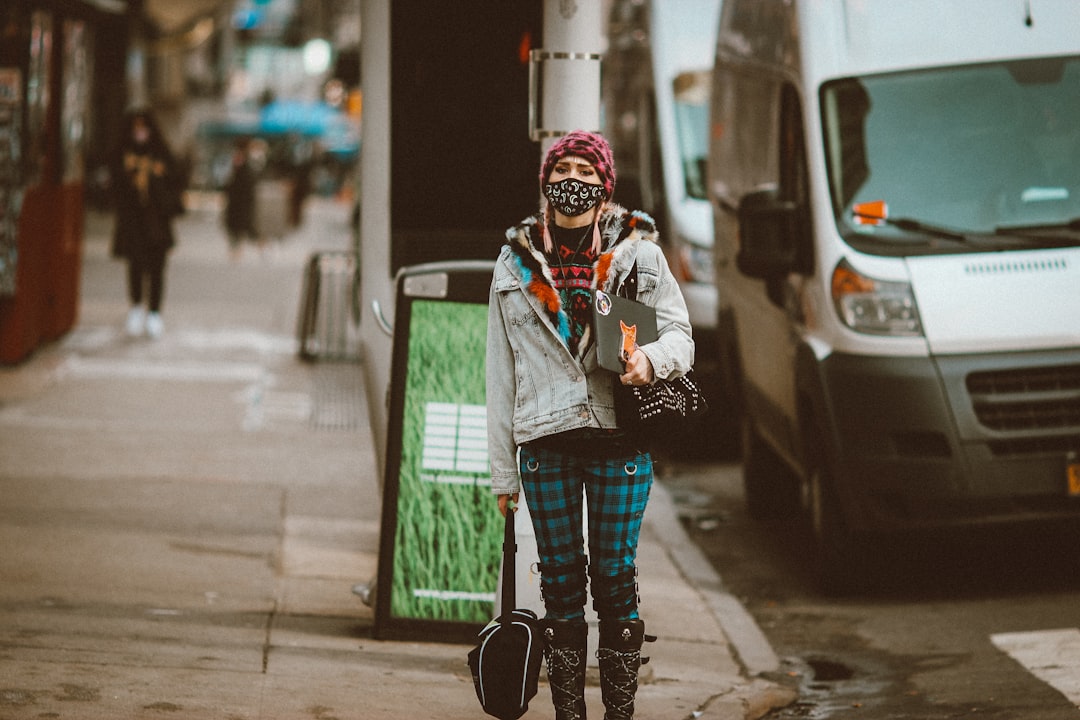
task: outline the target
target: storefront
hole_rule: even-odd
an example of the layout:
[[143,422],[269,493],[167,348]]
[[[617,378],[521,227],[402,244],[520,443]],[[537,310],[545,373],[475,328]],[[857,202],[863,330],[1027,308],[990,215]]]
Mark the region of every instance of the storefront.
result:
[[61,337],[76,321],[83,226],[84,159],[91,120],[89,111],[93,84],[93,33],[106,14],[75,3],[55,3],[42,0],[17,0],[0,8],[0,363],[9,364],[22,360],[42,343]]

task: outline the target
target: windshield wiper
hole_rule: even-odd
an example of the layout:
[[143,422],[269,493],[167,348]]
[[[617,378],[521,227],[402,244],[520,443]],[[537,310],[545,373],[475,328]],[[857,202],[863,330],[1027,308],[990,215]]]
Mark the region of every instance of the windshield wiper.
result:
[[1076,240],[1061,235],[1060,232],[1080,232],[1080,217],[1059,223],[1053,223],[1023,226],[998,226],[995,230],[996,234],[1050,242],[1065,242],[1071,244]]
[[886,218],[858,213],[854,213],[857,217],[861,217],[892,226],[907,232],[918,233],[934,237],[952,240],[966,243],[969,239],[969,235],[957,230],[911,218]]
[[954,240],[961,242],[965,242],[969,239],[968,234],[949,228],[910,218],[899,218],[895,219],[886,219],[886,223],[909,232],[914,232],[927,234],[936,237]]

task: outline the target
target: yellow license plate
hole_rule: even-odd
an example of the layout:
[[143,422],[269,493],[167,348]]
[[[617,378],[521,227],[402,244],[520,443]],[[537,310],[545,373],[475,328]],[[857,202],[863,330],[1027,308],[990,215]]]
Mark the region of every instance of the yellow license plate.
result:
[[1076,497],[1080,496],[1080,463],[1068,463],[1067,467],[1068,491],[1070,496]]

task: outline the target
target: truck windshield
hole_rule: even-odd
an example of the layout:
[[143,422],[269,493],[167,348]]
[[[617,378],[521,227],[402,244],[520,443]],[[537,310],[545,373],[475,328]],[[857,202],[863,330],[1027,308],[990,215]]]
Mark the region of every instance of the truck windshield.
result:
[[[984,250],[990,238],[999,238],[1004,247],[1020,247],[1009,228],[1024,228],[1032,247],[1041,236],[1057,246],[1080,243],[1075,221],[1080,215],[1080,61],[1080,56],[1006,62],[841,79],[824,85],[821,92],[823,125],[831,195],[841,235],[862,251],[887,254],[912,254]],[[937,233],[920,232],[920,228],[937,228]],[[954,243],[942,242],[952,232]],[[1044,230],[1033,236],[1029,228]]]

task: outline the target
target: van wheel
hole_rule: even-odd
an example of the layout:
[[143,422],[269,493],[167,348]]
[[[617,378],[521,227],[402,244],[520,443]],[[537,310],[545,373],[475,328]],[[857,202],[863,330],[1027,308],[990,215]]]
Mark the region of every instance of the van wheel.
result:
[[744,493],[749,514],[755,520],[761,521],[792,518],[798,513],[798,486],[793,473],[757,432],[749,419],[744,419],[742,427],[743,469]]
[[720,332],[718,358],[714,372],[714,395],[717,414],[722,415],[723,420],[717,423],[720,428],[717,440],[726,458],[737,459],[742,453],[743,436],[741,432],[744,420],[744,410],[742,398],[742,376],[739,367],[738,351],[734,339],[733,327],[729,332]]
[[671,447],[679,456],[691,459],[701,459],[725,461],[736,461],[740,454],[740,443],[741,425],[734,401],[723,384],[717,363],[707,360],[696,364],[694,371],[708,405],[708,411],[692,427],[689,432],[671,443]]
[[861,544],[848,528],[836,496],[834,477],[825,459],[819,453],[811,470],[808,486],[807,507],[813,542],[815,580],[821,591],[828,595],[847,595],[866,587],[867,562],[860,548]]

